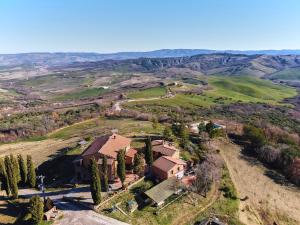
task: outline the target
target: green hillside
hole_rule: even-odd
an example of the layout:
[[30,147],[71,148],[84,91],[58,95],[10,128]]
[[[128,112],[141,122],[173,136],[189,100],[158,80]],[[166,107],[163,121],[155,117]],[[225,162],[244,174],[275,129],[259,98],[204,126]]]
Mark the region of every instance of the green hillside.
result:
[[127,95],[129,96],[127,97],[136,99],[139,98],[143,98],[160,97],[166,95],[166,91],[167,92],[165,87],[152,87],[154,88],[150,88],[142,90],[132,92]]
[[300,68],[298,67],[296,68],[294,68],[286,69],[282,71],[277,72],[273,74],[270,76],[272,79],[289,80],[300,80]]
[[193,107],[208,107],[212,105],[223,104],[228,104],[236,102],[245,102],[262,103],[266,103],[274,105],[279,104],[284,104],[281,103],[283,99],[295,96],[297,93],[295,89],[287,86],[275,84],[268,80],[264,80],[257,78],[244,76],[240,77],[212,77],[208,79],[208,82],[211,87],[211,90],[205,91],[203,95],[179,94],[172,98],[167,99],[163,99],[137,103],[127,103],[130,105],[138,104],[149,105],[174,106]]

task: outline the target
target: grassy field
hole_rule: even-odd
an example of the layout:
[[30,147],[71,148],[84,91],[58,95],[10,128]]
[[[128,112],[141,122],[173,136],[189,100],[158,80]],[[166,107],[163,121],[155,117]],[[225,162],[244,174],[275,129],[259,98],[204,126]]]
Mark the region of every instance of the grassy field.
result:
[[288,68],[290,69],[286,69],[282,71],[277,72],[271,75],[272,80],[273,79],[288,80],[300,80],[300,68]]
[[160,97],[165,95],[166,93],[167,92],[165,87],[153,87],[155,88],[150,88],[143,90],[135,91],[128,94],[128,97],[133,99],[144,98]]
[[[180,198],[165,208],[160,211],[158,215],[153,214],[157,211],[157,207],[147,206],[130,214],[126,208],[126,202],[134,199],[135,195],[138,191],[144,191],[148,189],[152,186],[152,182],[148,181],[142,181],[136,185],[129,190],[125,192],[114,198],[110,201],[101,206],[99,210],[101,213],[119,220],[127,222],[134,225],[144,224],[155,225],[166,225],[177,224],[175,225],[185,224],[187,220],[196,216],[198,211],[205,205],[209,199],[193,193],[189,193],[189,197],[186,195]],[[119,207],[131,216],[126,216],[119,211],[118,210],[111,213],[107,212],[106,208],[107,209],[118,203],[120,203]],[[195,207],[191,200],[192,199],[197,203]],[[188,215],[184,214],[188,213]]]
[[58,130],[48,134],[48,138],[68,139],[74,137],[85,137],[90,136],[95,137],[109,132],[114,129],[117,129],[120,134],[132,135],[146,133],[144,134],[148,134],[152,133],[157,134],[162,132],[163,128],[159,126],[157,129],[153,129],[151,122],[147,121],[138,121],[130,119],[111,119],[97,118],[75,124]]
[[[213,89],[205,91],[203,95],[177,94],[174,98],[149,101],[142,103],[148,105],[175,106],[190,107],[208,107],[213,105],[222,104],[228,104],[236,102],[268,103],[273,105],[282,104],[281,102],[283,99],[295,96],[297,93],[295,89],[293,88],[281,85],[277,85],[269,81],[251,77],[212,77],[208,79],[209,84]],[[128,103],[129,107],[131,105],[139,104],[141,103]]]
[[92,97],[96,97],[100,96],[105,93],[109,91],[109,90],[102,88],[88,88],[81,90],[77,92],[72,92],[64,94],[54,97],[54,100],[62,101],[69,100],[74,100],[86,98]]
[[[244,224],[239,221],[238,211],[239,213],[239,199],[235,198],[224,197],[224,192],[222,192],[222,194],[218,200],[214,202],[214,204],[207,210],[201,214],[196,218],[196,221],[200,221],[210,216],[211,215],[215,215],[217,216],[224,221],[225,221],[229,224],[239,225],[243,225]],[[232,190],[233,194],[236,195],[236,190],[231,180],[228,169],[225,168],[223,171],[221,186],[221,189],[225,187],[226,187],[231,190]]]

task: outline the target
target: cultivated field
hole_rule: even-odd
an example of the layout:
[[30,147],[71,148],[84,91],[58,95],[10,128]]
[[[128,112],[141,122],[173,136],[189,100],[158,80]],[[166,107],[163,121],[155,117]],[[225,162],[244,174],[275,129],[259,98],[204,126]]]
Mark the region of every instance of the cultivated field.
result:
[[155,87],[153,88],[149,88],[144,90],[136,91],[129,93],[127,96],[130,98],[138,99],[139,98],[147,98],[160,97],[166,95],[167,92],[165,87]]

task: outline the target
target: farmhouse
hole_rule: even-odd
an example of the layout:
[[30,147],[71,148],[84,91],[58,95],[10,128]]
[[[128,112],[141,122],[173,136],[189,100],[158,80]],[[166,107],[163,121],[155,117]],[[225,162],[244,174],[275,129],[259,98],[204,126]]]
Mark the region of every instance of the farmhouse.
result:
[[162,140],[155,140],[151,142],[153,151],[153,158],[156,159],[157,159],[162,156],[168,156],[174,158],[179,159],[179,151],[174,145],[174,143]]
[[78,180],[88,180],[89,178],[88,173],[88,169],[90,165],[91,159],[94,158],[99,166],[99,170],[100,169],[103,161],[103,157],[106,156],[107,158],[107,162],[108,166],[107,170],[108,174],[108,179],[111,181],[115,179],[117,175],[116,172],[117,160],[116,162],[118,151],[124,149],[125,151],[126,168],[132,167],[134,155],[138,152],[130,146],[131,142],[131,139],[114,133],[110,135],[106,135],[96,138],[93,143],[89,146],[87,148],[76,161],[74,161],[76,175]]
[[172,177],[176,177],[176,178],[180,179],[183,177],[186,164],[185,162],[179,159],[168,156],[162,156],[153,162],[152,168],[152,172],[156,179],[161,180],[165,180]]

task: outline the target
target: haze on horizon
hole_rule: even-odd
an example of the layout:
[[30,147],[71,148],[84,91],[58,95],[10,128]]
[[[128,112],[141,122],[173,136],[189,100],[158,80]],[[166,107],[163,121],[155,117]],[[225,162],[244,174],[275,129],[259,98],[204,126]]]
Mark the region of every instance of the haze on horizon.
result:
[[26,1],[16,0],[0,1],[0,25],[1,29],[0,42],[0,53],[45,52],[95,52],[104,53],[134,51],[148,51],[160,49],[198,49],[233,50],[300,49],[300,29],[296,29],[300,23],[300,2],[296,0],[283,1],[277,0],[249,0],[245,1],[233,0],[222,1],[216,0],[189,0],[184,2],[177,0],[167,0],[163,1],[153,0],[148,2],[136,0],[125,1],[119,0],[106,1],[102,0],[75,1],[69,0],[56,0],[46,1],[30,0]]

